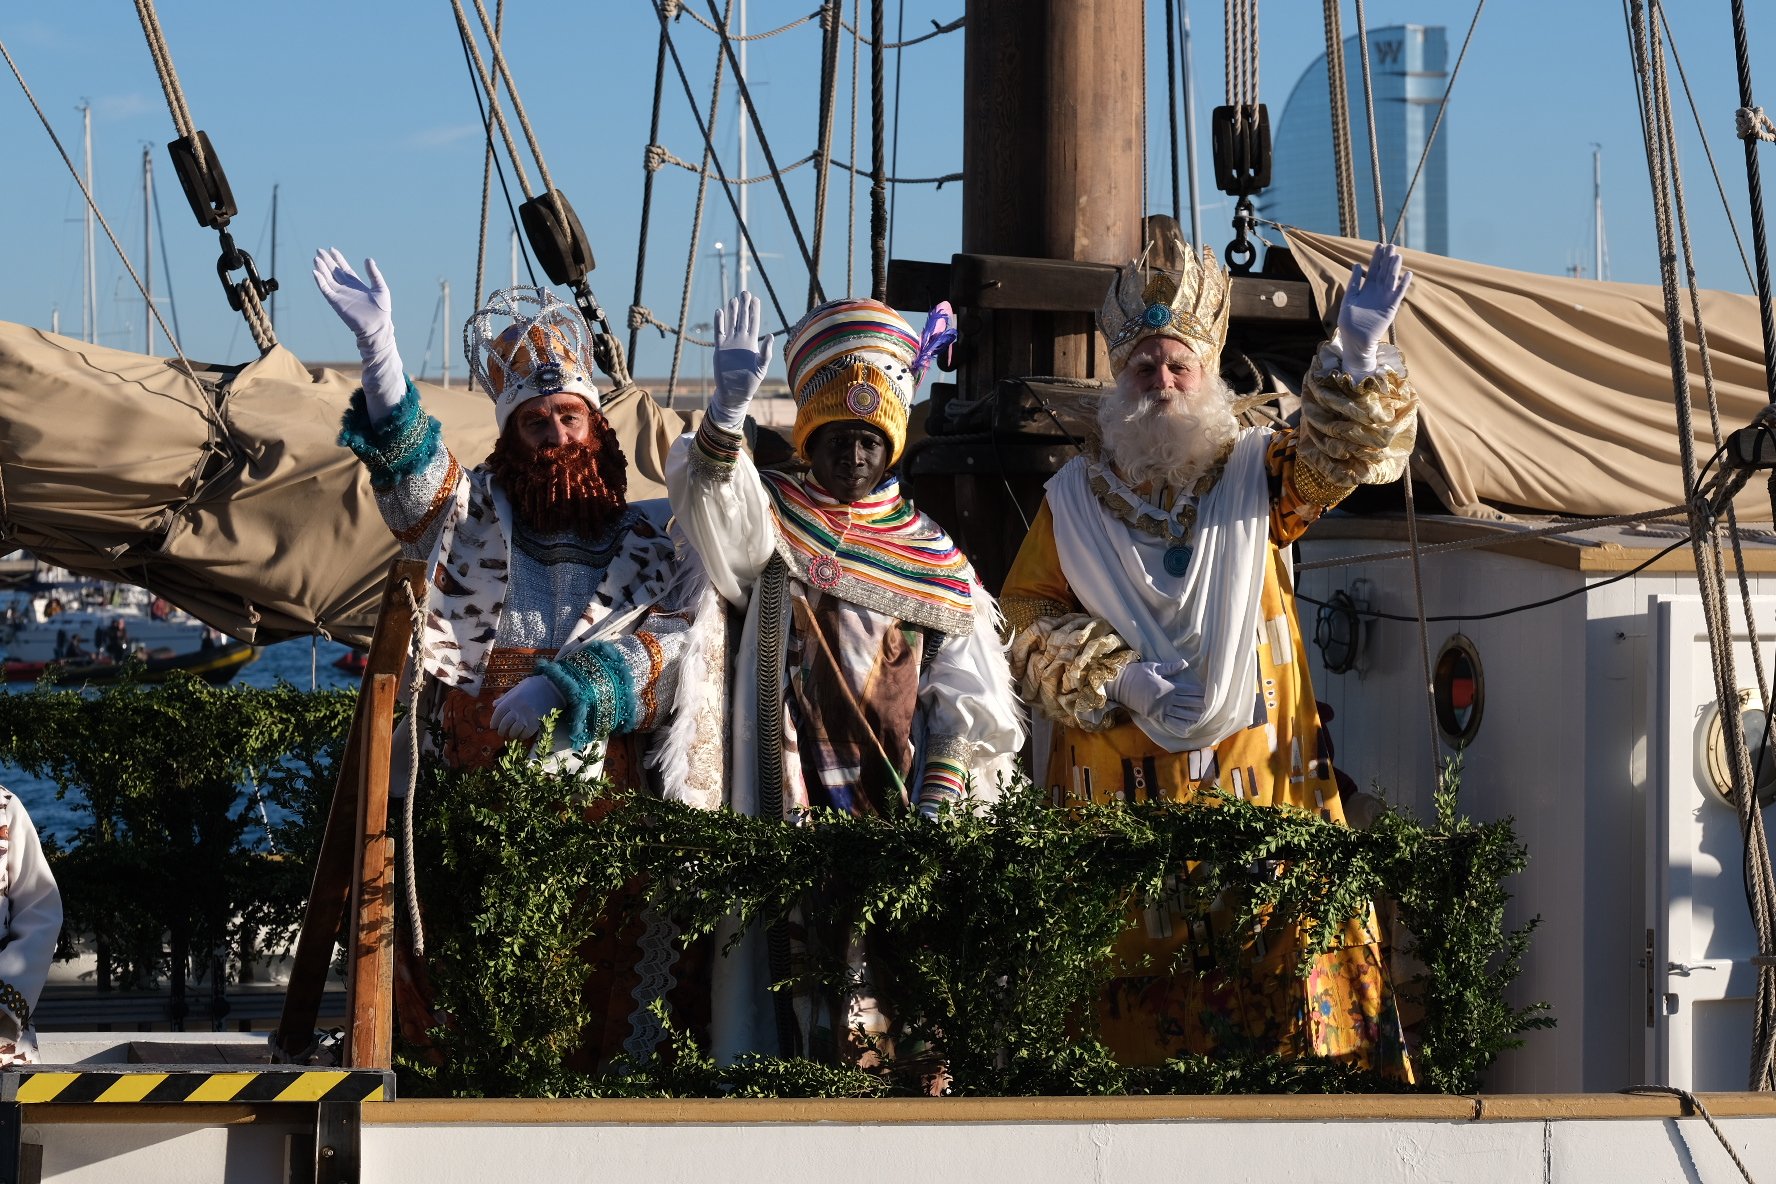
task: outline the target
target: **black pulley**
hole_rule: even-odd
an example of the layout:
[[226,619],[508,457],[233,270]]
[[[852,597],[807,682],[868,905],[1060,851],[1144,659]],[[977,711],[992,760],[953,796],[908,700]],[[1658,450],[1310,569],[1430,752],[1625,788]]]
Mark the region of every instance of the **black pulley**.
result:
[[548,191],[521,203],[519,214],[532,250],[552,284],[570,286],[578,285],[596,264],[583,227],[567,197],[558,191]]
[[[171,142],[167,146],[173,166],[193,213],[201,227],[222,230],[238,210],[224,171],[206,133],[200,130],[192,137],[182,137]],[[202,164],[198,153],[201,146]]]
[[1271,180],[1271,138],[1267,107],[1258,103],[1254,117],[1250,105],[1215,107],[1212,116],[1212,147],[1217,187],[1224,193],[1238,197],[1258,192],[1268,187]]

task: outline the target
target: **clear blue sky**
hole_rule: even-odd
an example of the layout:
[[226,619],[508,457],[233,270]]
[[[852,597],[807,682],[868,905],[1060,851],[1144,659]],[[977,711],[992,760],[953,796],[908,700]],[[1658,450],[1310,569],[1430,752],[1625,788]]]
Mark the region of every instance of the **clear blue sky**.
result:
[[[436,372],[446,336],[454,352],[473,283],[482,165],[480,130],[450,7],[444,0],[223,5],[163,0],[160,15],[197,124],[215,141],[241,207],[235,234],[268,270],[270,190],[280,186],[278,322],[282,341],[308,361],[349,357],[352,345],[312,288],[306,259],[319,243],[377,257],[395,289],[399,337],[410,368]],[[1592,142],[1602,143],[1607,227],[1613,279],[1658,282],[1650,206],[1620,0],[1492,0],[1483,15],[1448,111],[1452,252],[1476,261],[1553,274],[1590,255]],[[0,17],[0,33],[71,152],[79,153],[79,101],[92,102],[97,199],[133,257],[142,247],[141,149],[152,144],[185,348],[195,359],[243,361],[253,345],[214,279],[215,235],[196,227],[171,176],[163,148],[173,128],[130,5],[63,0]],[[554,178],[573,200],[598,252],[594,289],[619,321],[632,299],[658,27],[651,0],[564,4],[508,0],[508,53]],[[8,165],[0,197],[0,319],[47,327],[57,305],[64,333],[80,332],[80,195],[12,78],[0,74],[0,120]],[[1675,37],[1749,247],[1742,146],[1731,134],[1737,94],[1727,0],[1686,0],[1671,13]],[[960,170],[961,33],[905,50],[899,173],[922,177]],[[804,157],[814,142],[819,34],[814,23],[750,47],[749,77],[780,163]],[[663,320],[676,322],[696,183],[691,173],[669,167],[658,174],[643,301]],[[1318,5],[1277,0],[1261,6],[1262,95],[1277,116],[1298,76],[1324,49]],[[1684,162],[1704,284],[1750,290],[1686,108]],[[895,255],[941,260],[959,247],[960,186],[902,188],[897,200]],[[770,185],[751,188],[756,237],[792,316],[799,312],[807,281]],[[1221,3],[1193,2],[1200,160],[1208,174],[1207,112],[1222,99]],[[1150,206],[1169,208],[1168,150],[1165,144],[1163,6],[1149,3]],[[142,348],[142,306],[101,235],[100,326],[106,344]],[[1366,6],[1372,27],[1407,21],[1448,27],[1452,60],[1474,10],[1472,0],[1374,0]],[[712,243],[736,237],[725,201],[711,188],[692,322],[708,320],[717,292]],[[1754,80],[1760,101],[1776,110],[1776,13],[1751,3]],[[680,157],[695,158],[702,146],[670,65],[660,141]],[[674,32],[700,103],[707,102],[715,38],[684,18]],[[845,287],[846,205],[841,181],[829,214],[828,290]],[[907,35],[962,15],[963,0],[905,0]],[[806,15],[813,0],[750,0],[750,27],[758,32]],[[508,222],[501,207],[494,222],[489,285],[509,279]],[[868,183],[857,186],[857,288],[867,284]],[[645,332],[637,368],[644,376],[665,373],[671,346]],[[1228,210],[1204,180],[1206,238],[1224,243]],[[812,205],[813,173],[805,167],[786,182],[804,217]],[[454,328],[435,329],[440,279],[451,280]],[[725,97],[717,136],[733,170],[732,90]],[[868,56],[860,92],[860,155],[868,162]],[[849,156],[845,98],[834,153]],[[1762,156],[1768,192],[1776,195],[1776,154]]]

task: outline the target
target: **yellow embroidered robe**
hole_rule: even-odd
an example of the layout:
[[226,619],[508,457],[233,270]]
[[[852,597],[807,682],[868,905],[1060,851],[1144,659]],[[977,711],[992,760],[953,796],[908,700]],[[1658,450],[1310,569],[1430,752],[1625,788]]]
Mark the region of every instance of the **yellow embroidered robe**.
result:
[[[1221,909],[1199,917],[1159,903],[1135,913],[1116,950],[1118,972],[1097,1010],[1104,1040],[1124,1064],[1155,1064],[1184,1053],[1210,1054],[1233,1046],[1288,1056],[1316,1055],[1409,1077],[1398,1016],[1385,976],[1381,940],[1373,916],[1348,924],[1340,947],[1317,959],[1305,981],[1298,973],[1299,933],[1274,925],[1246,943],[1248,962],[1231,970],[1214,966],[1214,935],[1229,919]],[[1344,817],[1311,685],[1284,548],[1295,541],[1349,487],[1328,491],[1325,479],[1304,468],[1297,484],[1296,433],[1283,430],[1269,442],[1265,460],[1271,493],[1270,540],[1265,550],[1258,671],[1266,718],[1207,749],[1172,753],[1157,745],[1121,710],[1103,730],[1086,731],[1075,720],[1056,720],[1049,749],[1034,755],[1058,806],[1069,799],[1110,803],[1150,799],[1188,800],[1208,785],[1260,804],[1295,806],[1342,824]],[[1005,583],[1000,600],[1012,628],[1083,611],[1066,580],[1055,544],[1053,514],[1045,499]],[[1188,945],[1182,971],[1165,973]],[[1014,674],[1023,674],[1014,644]]]

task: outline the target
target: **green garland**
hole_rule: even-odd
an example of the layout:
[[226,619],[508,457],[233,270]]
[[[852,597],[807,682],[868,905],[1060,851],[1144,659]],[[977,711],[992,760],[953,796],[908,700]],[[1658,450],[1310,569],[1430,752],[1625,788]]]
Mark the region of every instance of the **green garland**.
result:
[[[589,1018],[580,994],[587,969],[577,954],[606,904],[640,879],[689,934],[710,934],[730,914],[763,923],[802,908],[805,918],[873,929],[910,953],[896,980],[897,1013],[912,1035],[943,1048],[954,1093],[1001,1095],[1398,1090],[1398,1084],[1330,1062],[1255,1056],[1183,1058],[1153,1069],[1120,1067],[1080,1019],[1109,972],[1111,948],[1133,902],[1186,861],[1200,861],[1203,902],[1225,889],[1241,911],[1240,933],[1265,910],[1326,942],[1379,897],[1394,901],[1424,975],[1397,986],[1404,1004],[1423,1013],[1416,1059],[1422,1089],[1471,1092],[1497,1053],[1520,1043],[1521,1032],[1553,1024],[1540,1003],[1516,1009],[1504,1000],[1534,926],[1506,928],[1502,882],[1526,864],[1509,819],[1482,825],[1459,815],[1453,773],[1428,827],[1393,809],[1365,832],[1328,823],[1302,811],[1262,808],[1221,795],[1185,806],[1162,803],[1056,810],[1027,782],[1012,784],[988,811],[938,820],[821,815],[804,827],[698,810],[549,776],[512,751],[493,770],[432,773],[419,801],[421,885],[438,1006],[463,1021],[433,1031],[436,1049],[405,1061],[405,1092],[531,1096],[874,1096],[915,1090],[910,1081],[761,1055],[719,1068],[681,1032],[668,1055],[591,1078],[563,1067]],[[841,983],[844,968],[832,966],[824,985]]]

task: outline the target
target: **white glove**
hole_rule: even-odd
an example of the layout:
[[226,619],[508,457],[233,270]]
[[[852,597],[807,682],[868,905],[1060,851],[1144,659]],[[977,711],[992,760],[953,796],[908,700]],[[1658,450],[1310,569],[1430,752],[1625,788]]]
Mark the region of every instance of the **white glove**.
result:
[[1188,669],[1188,662],[1182,659],[1165,662],[1137,661],[1126,664],[1106,688],[1108,698],[1125,706],[1133,713],[1162,723],[1179,732],[1200,717],[1203,705],[1201,691],[1182,687],[1176,677]]
[[363,384],[370,421],[375,425],[391,414],[405,393],[406,385],[403,365],[396,346],[389,289],[373,258],[364,262],[370,282],[361,279],[337,249],[323,248],[315,254],[313,276],[322,294],[339,318],[353,331],[363,364]]
[[493,729],[504,739],[527,739],[538,732],[543,716],[565,706],[565,700],[560,691],[546,675],[537,674],[527,677],[495,701],[490,721]]
[[742,292],[716,312],[715,392],[706,412],[716,426],[737,434],[743,426],[748,407],[760,388],[772,358],[774,346],[772,337],[760,334],[761,306],[757,296]]
[[1377,370],[1377,348],[1386,337],[1410,285],[1412,273],[1404,267],[1399,248],[1382,243],[1376,247],[1367,270],[1361,265],[1353,265],[1351,277],[1340,306],[1338,325],[1341,357],[1348,373],[1359,380]]

